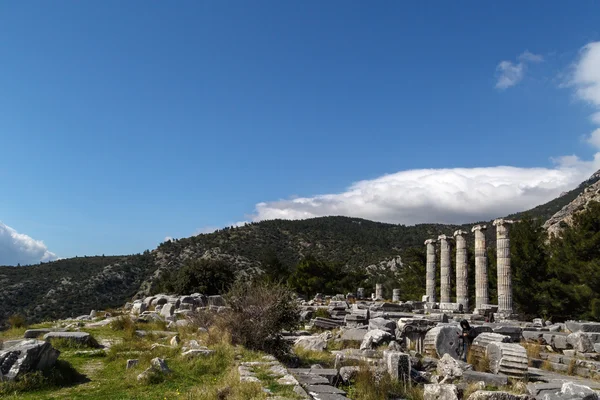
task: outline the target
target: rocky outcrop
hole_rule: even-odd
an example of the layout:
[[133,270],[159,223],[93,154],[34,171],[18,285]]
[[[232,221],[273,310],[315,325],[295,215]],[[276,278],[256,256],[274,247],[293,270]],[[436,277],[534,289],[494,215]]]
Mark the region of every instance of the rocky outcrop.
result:
[[54,365],[60,353],[58,350],[54,349],[50,343],[33,339],[23,341],[19,344],[4,351],[0,351],[0,380],[15,380],[20,378],[23,374],[34,371],[47,369]]
[[588,186],[572,201],[566,205],[545,222],[544,226],[547,230],[549,234],[559,234],[562,226],[571,224],[573,220],[573,215],[584,210],[591,201],[600,201],[600,171],[598,171],[587,181],[581,185],[585,185],[588,182],[594,182]]

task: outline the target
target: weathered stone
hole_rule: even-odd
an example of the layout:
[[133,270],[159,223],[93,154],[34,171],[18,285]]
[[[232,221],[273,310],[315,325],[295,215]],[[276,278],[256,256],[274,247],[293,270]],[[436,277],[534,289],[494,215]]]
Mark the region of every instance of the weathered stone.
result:
[[400,300],[401,290],[399,289],[393,289],[392,300],[394,302],[399,302]]
[[534,397],[527,394],[521,395],[517,395],[506,392],[496,391],[488,391],[478,390],[470,395],[467,400],[535,400]]
[[437,371],[438,375],[451,381],[458,379],[463,376],[463,370],[461,366],[457,360],[453,358],[447,353],[442,356],[442,357],[437,364]]
[[379,329],[387,332],[391,334],[395,334],[396,327],[397,325],[395,321],[390,320],[383,318],[373,318],[369,320],[369,330]]
[[493,332],[505,335],[510,336],[512,341],[516,343],[520,342],[522,337],[522,328],[518,326],[506,325],[500,325],[502,326],[497,326],[493,327]]
[[573,382],[564,382],[561,389],[561,393],[565,398],[572,399],[597,400],[598,400],[598,394],[588,386],[580,385]]
[[577,351],[584,353],[594,352],[594,345],[590,339],[588,335],[580,331],[568,335],[566,341]]
[[49,332],[43,336],[43,340],[49,341],[54,339],[58,339],[67,341],[81,345],[92,347],[97,347],[98,345],[96,341],[89,333],[83,332]]
[[353,328],[348,328],[350,329],[345,329],[341,331],[341,340],[356,341],[360,341],[362,342],[367,332],[367,329]]
[[207,356],[212,354],[216,351],[205,348],[203,349],[191,349],[183,352],[182,355],[184,357],[193,358],[191,357]]
[[34,339],[44,335],[52,331],[51,329],[27,329],[24,334],[24,338],[29,339]]
[[138,301],[134,302],[131,309],[131,313],[134,314],[138,315],[142,313],[147,310],[147,305],[141,301]]
[[350,381],[352,379],[357,375],[360,370],[360,366],[344,366],[339,369],[339,374],[341,379],[344,384],[348,384]]
[[517,378],[522,378],[527,375],[528,365],[527,353],[524,347],[515,343],[510,343],[492,342],[487,347],[487,356],[489,360],[489,366],[492,373],[500,373]]
[[13,346],[6,350],[0,351],[0,380],[12,380],[19,379],[23,374],[34,371],[43,370],[53,366],[59,356],[60,352],[52,347],[50,343],[33,339],[21,341],[18,345]]
[[168,318],[173,316],[176,309],[175,304],[173,303],[167,303],[163,304],[160,310],[160,315],[164,318]]
[[304,336],[300,337],[296,340],[294,345],[298,347],[304,348],[306,350],[318,351],[322,351],[326,349],[327,345],[327,341],[320,335],[313,336]]
[[128,369],[133,368],[139,364],[139,360],[137,359],[128,359],[126,363],[126,369]]
[[576,321],[567,321],[565,324],[566,328],[573,333],[578,332],[589,332],[600,333],[600,323],[596,322]]
[[385,331],[379,329],[375,329],[367,332],[360,347],[361,350],[365,350],[372,349],[380,344],[392,339],[392,335]]
[[459,359],[459,346],[458,339],[463,331],[458,326],[450,325],[436,327],[428,331],[424,339],[424,350],[426,354],[434,357],[441,358],[444,354],[448,354],[455,359]]
[[174,347],[178,346],[180,344],[181,340],[178,335],[176,335],[172,337],[170,341],[170,345]]
[[411,362],[410,355],[399,351],[390,351],[388,350],[384,352],[383,358],[388,372],[392,379],[402,381],[406,384],[410,382]]
[[450,384],[424,384],[423,400],[458,400],[458,391],[456,385]]
[[462,377],[463,381],[470,383],[479,382],[483,382],[487,385],[499,387],[508,385],[508,378],[507,376],[489,373],[484,372],[480,372],[469,370],[465,370]]

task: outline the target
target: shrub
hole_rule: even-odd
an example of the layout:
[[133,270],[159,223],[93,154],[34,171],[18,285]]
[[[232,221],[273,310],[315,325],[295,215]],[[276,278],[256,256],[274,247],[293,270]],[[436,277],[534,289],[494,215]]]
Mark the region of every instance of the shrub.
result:
[[25,317],[24,317],[20,314],[14,314],[8,318],[8,323],[10,324],[11,328],[22,328],[26,326],[26,322]]
[[318,308],[315,312],[314,317],[327,318],[331,318],[331,316],[328,310],[323,308]]
[[135,337],[135,332],[137,329],[136,323],[128,316],[122,315],[111,321],[110,326],[112,330],[119,331],[125,331],[125,337],[130,339]]
[[216,326],[230,333],[233,344],[238,344],[252,350],[264,351],[278,356],[282,356],[289,352],[291,346],[283,337],[281,333],[284,330],[293,330],[298,327],[300,320],[300,312],[295,293],[281,284],[264,281],[257,281],[245,282],[237,281],[225,297],[231,309],[217,315]]

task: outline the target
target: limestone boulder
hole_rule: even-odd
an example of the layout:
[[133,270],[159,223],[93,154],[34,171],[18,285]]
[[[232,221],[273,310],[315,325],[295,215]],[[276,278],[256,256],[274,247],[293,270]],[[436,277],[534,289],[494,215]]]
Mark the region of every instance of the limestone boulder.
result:
[[573,348],[573,349],[582,353],[589,353],[595,351],[594,344],[589,337],[589,336],[582,332],[576,332],[568,335],[566,339],[568,344],[570,344]]
[[373,318],[369,320],[368,330],[380,329],[387,332],[391,334],[395,334],[397,323],[391,320],[383,318]]
[[84,346],[93,347],[98,347],[98,343],[96,341],[93,336],[86,332],[49,332],[42,337],[46,341],[56,340],[61,340],[69,342],[73,344]]
[[458,400],[458,390],[456,385],[450,384],[424,384],[423,400]]
[[519,395],[512,394],[507,392],[497,391],[490,391],[478,390],[470,395],[467,400],[535,400],[534,397],[527,394]]
[[448,354],[444,354],[444,356],[438,361],[437,366],[437,372],[439,376],[447,380],[452,381],[459,379],[463,376],[463,369],[461,365],[457,360],[453,358]]
[[374,329],[367,332],[364,337],[359,350],[367,350],[372,349],[377,346],[383,343],[386,343],[393,339],[391,334],[383,330],[378,329]]
[[141,301],[138,300],[133,303],[131,310],[131,314],[139,315],[140,314],[147,310],[147,305]]
[[327,346],[327,339],[321,335],[314,335],[312,336],[302,336],[297,339],[294,344],[297,348],[298,347],[302,348],[306,350],[319,351],[324,351]]
[[51,367],[55,364],[60,352],[54,348],[50,343],[43,341],[33,339],[22,341],[17,345],[0,352],[0,380],[17,380],[26,373],[40,370],[44,370]]
[[173,316],[176,309],[176,307],[174,303],[167,303],[163,304],[160,310],[160,315],[164,318],[169,318]]

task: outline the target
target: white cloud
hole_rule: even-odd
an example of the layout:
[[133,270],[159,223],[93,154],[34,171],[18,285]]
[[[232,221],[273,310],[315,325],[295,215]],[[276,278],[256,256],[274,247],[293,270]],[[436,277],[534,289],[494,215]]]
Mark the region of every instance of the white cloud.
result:
[[36,264],[42,261],[45,262],[58,259],[57,255],[49,251],[43,241],[35,240],[27,235],[19,233],[14,229],[0,222],[0,265],[15,265],[19,264],[23,265]]
[[[573,73],[569,84],[575,88],[575,92],[577,97],[591,105],[595,110],[589,119],[594,123],[600,126],[600,42],[592,42],[583,47],[580,52],[580,56],[574,66]],[[600,150],[600,128],[597,128],[588,135],[586,139],[588,143]]]
[[599,149],[600,149],[600,128],[597,128],[591,133],[587,139],[588,144],[589,143],[593,146]]
[[[576,86],[576,94],[582,99],[588,102],[596,108],[600,109],[600,42],[592,42],[583,47],[580,53],[580,57],[575,66],[572,83]],[[594,113],[593,119],[600,118]]]
[[600,157],[588,162],[581,160],[574,155],[555,159],[556,168],[520,168],[504,166],[481,168],[428,169],[403,171],[370,180],[358,181],[342,193],[321,195],[260,203],[256,205],[255,221],[270,219],[301,219],[331,215],[343,215],[384,222],[410,224],[430,222],[441,223],[463,223],[490,219],[531,208],[557,197],[561,192],[572,189],[600,167]]
[[518,62],[514,63],[513,62],[504,60],[499,63],[496,69],[496,78],[497,76],[496,88],[503,90],[513,86],[519,83],[523,79],[528,63],[541,62],[543,61],[543,57],[532,53],[528,51],[526,51],[518,56]]

